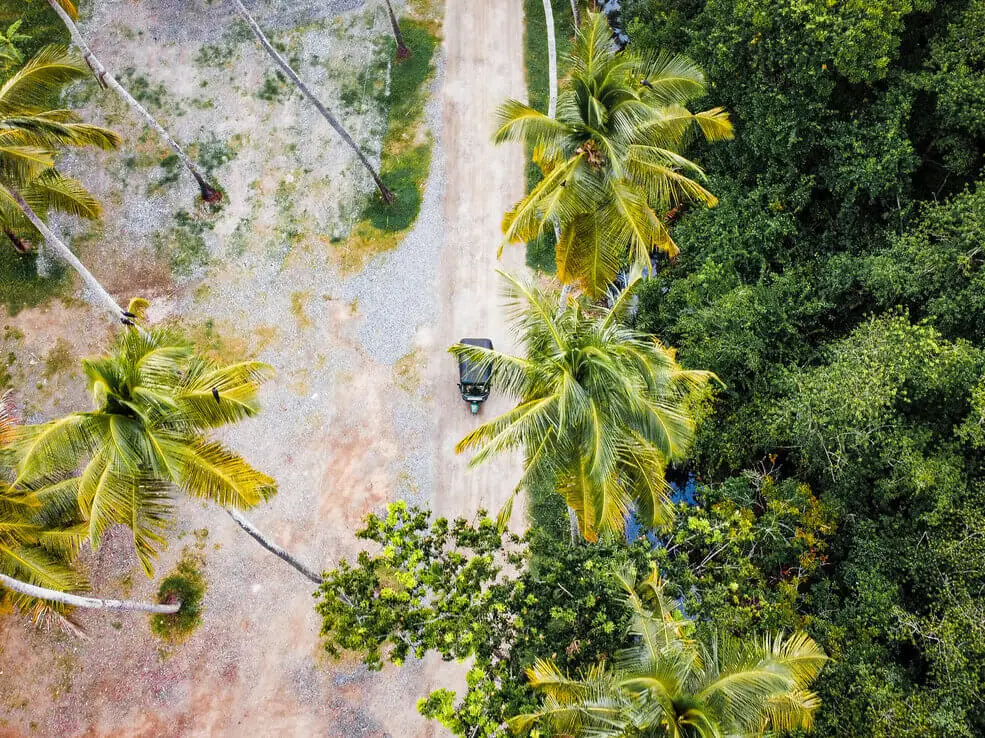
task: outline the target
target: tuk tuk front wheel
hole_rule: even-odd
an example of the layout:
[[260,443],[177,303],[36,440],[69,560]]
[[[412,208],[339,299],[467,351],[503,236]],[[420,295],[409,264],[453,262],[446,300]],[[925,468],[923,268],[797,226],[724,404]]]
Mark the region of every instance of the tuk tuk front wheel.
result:
[[479,407],[480,403],[476,402],[471,402],[470,405],[471,411],[473,415],[477,415],[479,411]]

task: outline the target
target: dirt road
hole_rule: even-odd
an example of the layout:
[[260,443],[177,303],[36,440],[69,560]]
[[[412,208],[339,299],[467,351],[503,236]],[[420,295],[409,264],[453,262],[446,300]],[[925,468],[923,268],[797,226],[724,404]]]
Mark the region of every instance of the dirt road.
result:
[[[525,269],[523,247],[507,247],[501,260],[496,258],[502,216],[523,194],[523,151],[518,144],[494,146],[490,137],[496,109],[508,97],[525,99],[523,56],[523,12],[521,0],[449,0],[446,7],[445,33],[447,56],[446,80],[442,91],[446,166],[445,231],[439,287],[443,294],[437,349],[467,337],[489,337],[499,350],[512,351],[516,349],[501,306],[499,269],[518,274]],[[464,403],[439,403],[438,456],[434,508],[441,515],[471,515],[482,506],[495,515],[520,479],[520,457],[494,459],[477,468],[469,469],[467,457],[451,455],[450,450],[477,422]],[[455,362],[435,356],[433,364],[441,369],[437,379],[442,387],[453,388],[458,376]],[[483,407],[478,420],[494,417],[510,407],[510,399],[495,393]],[[514,525],[522,525],[523,513],[517,505]]]
[[[329,249],[344,209],[359,211],[361,171],[352,154],[297,96],[261,97],[268,62],[252,43],[226,33],[226,19],[200,1],[192,35],[182,20],[186,4],[167,0],[97,0],[84,27],[107,65],[137,67],[173,104],[171,121],[182,141],[224,141],[230,155],[218,172],[230,201],[202,242],[208,258],[196,271],[141,288],[159,317],[207,318],[205,337],[274,365],[279,375],[264,390],[261,416],[230,431],[223,439],[277,479],[281,493],[250,516],[259,527],[314,566],[328,568],[360,547],[352,535],[364,515],[399,497],[430,504],[441,514],[470,516],[483,505],[495,513],[520,477],[520,459],[503,457],[473,471],[452,449],[477,421],[456,394],[457,368],[446,348],[465,335],[487,335],[500,349],[513,349],[500,305],[497,269],[523,270],[523,249],[510,249],[496,262],[501,214],[523,193],[522,153],[516,146],[493,147],[490,138],[495,107],[507,96],[524,96],[521,0],[446,0],[442,65],[429,115],[438,141],[421,217],[407,240],[350,278],[339,275]],[[353,661],[334,663],[321,656],[310,584],[252,543],[217,507],[181,500],[169,549],[160,556],[157,581],[172,569],[183,548],[202,556],[208,586],[202,625],[184,645],[161,645],[142,616],[109,617],[99,611],[76,614],[91,637],[83,642],[52,630],[39,633],[17,616],[0,617],[0,736],[298,736],[412,738],[444,734],[417,714],[415,704],[429,687],[458,686],[461,669],[440,663],[370,673]],[[124,296],[161,261],[153,243],[190,243],[179,218],[196,193],[190,182],[157,186],[159,153],[121,109],[108,121],[125,132],[128,145],[150,149],[143,169],[122,155],[79,170],[107,205],[105,232],[85,255],[111,288]],[[266,5],[264,19],[293,29],[306,69],[329,108],[342,109],[340,91],[355,69],[369,68],[377,39],[390,33],[381,4],[342,0],[328,6],[306,2],[304,18],[288,12],[295,6],[284,0]],[[84,556],[95,590],[105,595],[152,599],[157,585],[139,573],[127,535],[118,530],[94,556]],[[60,335],[77,336],[80,306],[23,312],[8,322],[25,334],[24,349],[43,357]],[[41,413],[63,412],[85,402],[78,375],[45,380],[61,406],[32,391],[44,361],[20,382]],[[357,138],[371,143],[381,120],[368,110],[347,110],[346,123]],[[479,419],[507,409],[508,399],[494,394]],[[87,354],[99,350],[102,336],[86,336],[76,351]],[[97,117],[113,104],[100,100],[88,112]]]

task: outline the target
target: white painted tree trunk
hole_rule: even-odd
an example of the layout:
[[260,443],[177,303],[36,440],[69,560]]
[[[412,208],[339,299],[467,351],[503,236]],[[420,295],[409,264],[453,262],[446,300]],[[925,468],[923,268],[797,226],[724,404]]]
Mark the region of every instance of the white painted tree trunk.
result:
[[371,175],[384,201],[388,204],[392,203],[394,199],[393,193],[387,188],[371,163],[349,134],[305,84],[294,70],[283,57],[272,45],[244,5],[241,0],[232,0],[240,13],[260,43],[275,62],[339,135],[353,150],[361,162]]
[[146,603],[128,600],[103,599],[81,596],[49,589],[22,582],[0,573],[0,583],[12,590],[28,596],[55,602],[70,606],[94,609],[137,611],[159,614],[174,614],[180,610],[181,603],[159,604]]
[[81,277],[88,292],[92,294],[96,301],[109,312],[115,322],[120,320],[123,316],[123,310],[115,300],[74,254],[53,232],[41,218],[37,215],[19,192],[11,186],[3,185],[8,194],[15,200],[21,210],[42,235],[46,243],[59,258],[71,266]]
[[316,584],[322,584],[324,580],[320,575],[316,573],[284,549],[266,538],[248,519],[236,510],[229,508],[224,508],[233,520],[246,532],[252,537],[264,548],[277,556],[294,568],[304,576]]
[[56,0],[47,0],[52,9],[56,12],[71,34],[73,42],[81,51],[85,60],[102,86],[110,86],[134,110],[151,126],[176,154],[195,179],[200,189],[203,200],[214,203],[222,199],[222,193],[208,184],[204,176],[192,160],[149,111],[144,108],[116,79],[104,66],[91,50],[72,19]]
[[569,526],[570,541],[571,545],[577,545],[581,539],[580,532],[580,528],[578,522],[577,515],[571,507],[567,507]]
[[548,116],[553,119],[556,115],[556,111],[558,92],[558,80],[556,43],[554,21],[551,0],[543,0],[546,24],[549,62],[549,95]]

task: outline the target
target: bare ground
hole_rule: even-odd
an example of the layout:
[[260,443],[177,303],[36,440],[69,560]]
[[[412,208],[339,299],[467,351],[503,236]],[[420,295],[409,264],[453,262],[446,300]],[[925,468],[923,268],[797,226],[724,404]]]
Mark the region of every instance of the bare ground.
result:
[[[495,107],[507,96],[523,97],[522,8],[519,0],[446,0],[443,53],[427,118],[437,144],[421,217],[403,244],[348,280],[340,277],[332,247],[371,188],[352,155],[296,95],[259,99],[267,68],[262,52],[247,38],[229,38],[230,15],[200,1],[146,0],[140,3],[99,0],[85,29],[99,52],[116,68],[130,64],[171,91],[159,106],[182,141],[203,141],[214,135],[234,156],[216,169],[231,201],[201,234],[204,256],[173,216],[185,208],[193,219],[206,218],[191,205],[195,187],[185,177],[147,193],[159,169],[104,156],[94,170],[84,158],[72,163],[108,204],[105,228],[83,252],[93,269],[123,300],[135,293],[150,295],[158,320],[179,318],[218,354],[257,356],[278,368],[260,417],[231,431],[225,439],[280,482],[280,495],[252,516],[256,524],[311,563],[326,568],[358,549],[352,535],[363,515],[398,497],[429,503],[440,513],[473,515],[478,506],[497,511],[519,478],[519,459],[500,459],[472,472],[452,446],[476,422],[456,393],[457,369],[446,347],[467,334],[489,336],[499,348],[513,348],[501,309],[495,268],[522,270],[522,250],[508,249],[501,263],[495,259],[501,214],[523,193],[522,155],[518,147],[493,147],[489,139]],[[442,733],[416,714],[415,703],[430,688],[459,684],[461,668],[431,662],[370,674],[354,662],[332,663],[321,657],[310,585],[243,535],[220,510],[187,500],[180,502],[172,546],[161,556],[158,578],[169,570],[185,546],[204,554],[208,584],[203,625],[183,646],[166,646],[150,634],[144,617],[77,613],[90,638],[78,640],[54,629],[38,631],[13,615],[0,620],[0,736],[175,736],[224,735],[424,736]],[[379,3],[338,0],[332,4],[267,2],[260,20],[283,35],[328,106],[340,108],[339,89],[373,59],[374,45],[387,30]],[[31,412],[61,412],[85,403],[79,379],[68,370],[45,377],[46,356],[89,354],[103,343],[106,329],[79,304],[53,305],[5,321],[24,334],[17,340],[19,396]],[[120,532],[86,560],[97,591],[149,599],[157,586],[137,570],[127,536]],[[129,132],[128,149],[153,161],[165,154],[122,110],[106,102],[109,122]],[[370,152],[379,145],[381,115],[368,106],[347,111],[346,124]],[[487,417],[508,408],[508,400],[494,395],[482,411]],[[178,248],[189,250],[189,260],[163,266]],[[202,57],[204,47],[221,50],[218,58]]]

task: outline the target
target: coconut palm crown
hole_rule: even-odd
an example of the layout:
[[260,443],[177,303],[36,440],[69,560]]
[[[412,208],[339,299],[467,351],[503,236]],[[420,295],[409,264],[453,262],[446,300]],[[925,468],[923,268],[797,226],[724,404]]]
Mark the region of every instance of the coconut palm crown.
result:
[[756,738],[796,729],[809,730],[821,701],[808,689],[827,659],[820,647],[804,633],[770,635],[752,640],[712,635],[699,641],[692,639],[698,626],[686,619],[665,592],[665,585],[654,570],[639,586],[631,569],[616,574],[626,591],[627,602],[633,614],[630,629],[633,645],[616,654],[614,668],[597,665],[578,678],[568,677],[551,662],[540,660],[527,672],[531,685],[545,696],[540,711],[514,717],[508,724],[515,733],[526,733],[536,726],[549,729],[546,734],[598,738],[642,738],[649,735],[671,738]]
[[81,362],[94,408],[90,411],[73,413],[46,423],[18,428],[11,446],[17,460],[16,487],[39,489],[44,494],[78,506],[91,545],[96,548],[107,528],[117,523],[131,528],[136,552],[148,576],[153,575],[151,561],[164,541],[163,533],[172,512],[171,491],[175,488],[190,495],[233,508],[247,509],[269,498],[276,490],[274,480],[251,467],[243,458],[207,436],[213,430],[256,414],[258,386],[273,373],[269,366],[255,361],[220,366],[194,354],[192,347],[168,330],[146,331],[136,326],[124,330],[110,354]]
[[[34,585],[57,590],[83,590],[87,588],[86,580],[71,568],[70,559],[86,531],[79,524],[73,510],[58,506],[58,495],[50,496],[37,491],[16,491],[10,484],[11,478],[0,475],[0,573]],[[8,596],[18,608],[38,618],[56,609],[50,603],[0,588],[0,601]],[[0,455],[15,436],[15,423],[4,396],[0,396]]]
[[48,211],[57,211],[91,219],[100,216],[100,205],[77,180],[60,173],[55,166],[56,155],[62,147],[93,147],[110,150],[120,144],[118,136],[107,129],[82,122],[74,112],[57,107],[57,98],[65,86],[87,76],[88,68],[64,46],[47,46],[28,61],[0,87],[0,226],[17,247],[24,248],[23,233],[37,239],[37,233],[12,195],[18,191],[35,212],[43,217]]
[[667,464],[686,455],[695,427],[685,405],[689,393],[715,376],[708,372],[685,370],[677,364],[673,352],[651,337],[626,327],[619,322],[631,300],[632,284],[610,310],[596,307],[585,298],[570,301],[559,311],[557,290],[539,289],[504,274],[509,314],[527,354],[523,357],[465,345],[452,346],[451,352],[492,370],[494,386],[516,396],[520,404],[503,415],[479,426],[458,444],[456,451],[475,450],[472,465],[481,463],[494,454],[522,449],[529,454],[521,487],[540,477],[555,487],[575,513],[583,536],[594,541],[600,531],[621,531],[630,508],[635,502],[641,519],[653,524],[666,523],[672,514],[664,473]]
[[516,100],[508,100],[499,111],[495,142],[523,141],[531,150],[543,173],[543,179],[503,217],[504,240],[515,243],[531,240],[543,232],[558,228],[557,273],[563,283],[578,283],[594,297],[604,290],[626,261],[638,268],[648,266],[655,248],[673,256],[677,251],[662,215],[680,203],[701,202],[713,207],[718,200],[696,180],[704,177],[702,169],[681,154],[698,133],[711,142],[732,137],[732,127],[722,107],[692,114],[684,105],[705,93],[705,79],[700,69],[684,57],[664,54],[649,58],[614,50],[611,30],[603,13],[587,13],[567,61],[570,73],[561,83],[556,120]]

